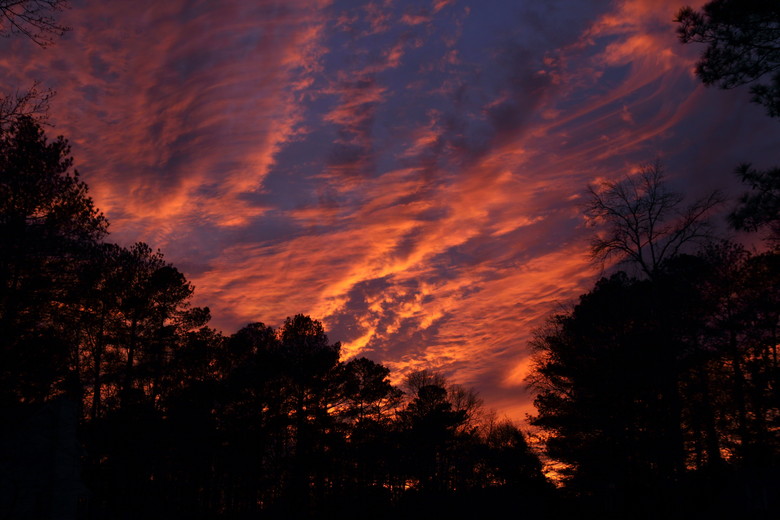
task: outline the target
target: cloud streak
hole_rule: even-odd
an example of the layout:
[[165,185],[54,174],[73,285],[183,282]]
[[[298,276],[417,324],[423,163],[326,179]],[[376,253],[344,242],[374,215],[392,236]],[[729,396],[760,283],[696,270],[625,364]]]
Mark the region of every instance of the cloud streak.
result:
[[[530,410],[530,397],[522,390],[531,331],[550,313],[588,288],[600,271],[588,263],[579,200],[585,186],[597,179],[614,179],[644,161],[662,155],[682,190],[734,185],[722,161],[765,157],[772,147],[761,112],[733,95],[702,89],[691,74],[696,51],[677,44],[672,19],[679,5],[670,0],[502,2],[490,9],[466,0],[416,2],[278,1],[206,3],[189,1],[112,3],[76,1],[65,22],[76,29],[49,51],[42,51],[20,40],[8,40],[0,64],[7,88],[42,80],[59,92],[51,116],[57,130],[72,139],[77,162],[97,202],[110,218],[115,241],[144,240],[161,249],[197,285],[197,303],[211,306],[216,325],[230,333],[251,320],[277,325],[287,316],[301,312],[323,320],[345,356],[366,355],[393,368],[397,376],[416,368],[439,368],[456,382],[477,386],[490,404],[517,419]],[[719,124],[739,129],[726,138],[711,130]],[[722,159],[706,152],[715,145]]]

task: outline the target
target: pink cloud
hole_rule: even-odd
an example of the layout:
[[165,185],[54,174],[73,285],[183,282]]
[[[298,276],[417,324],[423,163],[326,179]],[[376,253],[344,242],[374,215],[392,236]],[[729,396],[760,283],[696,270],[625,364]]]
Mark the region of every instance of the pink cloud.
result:
[[[706,105],[717,94],[701,89],[689,73],[696,53],[676,43],[672,18],[678,6],[674,0],[617,2],[601,13],[572,0],[562,21],[545,15],[546,5],[508,3],[499,11],[443,0],[422,9],[402,2],[372,2],[357,10],[343,2],[236,2],[190,4],[182,1],[127,3],[87,2],[69,12],[73,33],[45,53],[15,40],[0,57],[0,69],[8,84],[23,85],[41,77],[59,91],[51,114],[57,130],[71,138],[77,162],[99,207],[108,213],[117,241],[147,240],[176,264],[190,266],[199,305],[210,305],[217,325],[229,333],[251,320],[277,325],[287,316],[304,312],[324,321],[346,356],[365,354],[394,368],[397,379],[407,370],[435,367],[456,382],[479,387],[489,404],[519,420],[530,410],[530,397],[521,387],[529,366],[527,340],[548,314],[589,288],[600,271],[589,264],[579,203],[584,186],[598,178],[613,179],[659,153],[680,164],[707,159],[703,146],[718,138],[713,125],[737,120],[746,104]],[[746,125],[739,134],[717,142],[721,151],[768,141],[759,128]]]

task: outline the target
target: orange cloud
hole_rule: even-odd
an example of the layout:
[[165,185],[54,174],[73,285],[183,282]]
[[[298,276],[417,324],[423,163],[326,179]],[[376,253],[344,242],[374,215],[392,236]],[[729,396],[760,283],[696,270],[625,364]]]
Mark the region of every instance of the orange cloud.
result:
[[74,32],[45,54],[19,40],[9,40],[0,65],[6,84],[25,85],[42,76],[58,91],[51,118],[57,130],[72,139],[76,161],[99,207],[108,213],[116,241],[145,240],[162,249],[195,283],[198,304],[211,306],[216,325],[228,332],[257,319],[278,326],[286,316],[304,312],[324,321],[333,339],[343,341],[343,356],[367,355],[392,367],[397,379],[410,370],[435,367],[458,383],[478,386],[489,405],[519,420],[530,410],[531,397],[521,386],[529,367],[527,340],[545,316],[590,287],[599,271],[589,264],[579,203],[585,186],[597,178],[613,180],[638,163],[661,153],[680,164],[713,165],[705,150],[715,145],[723,151],[769,139],[759,126],[744,125],[739,135],[719,137],[717,129],[744,113],[744,105],[705,105],[709,94],[690,77],[696,52],[677,43],[672,19],[679,6],[675,0],[617,1],[601,10],[572,0],[554,17],[545,3],[508,3],[501,9],[471,9],[470,2],[436,0],[425,6],[403,2],[371,2],[358,9],[341,0],[323,1],[189,3],[142,0],[133,3],[89,2],[68,12]]

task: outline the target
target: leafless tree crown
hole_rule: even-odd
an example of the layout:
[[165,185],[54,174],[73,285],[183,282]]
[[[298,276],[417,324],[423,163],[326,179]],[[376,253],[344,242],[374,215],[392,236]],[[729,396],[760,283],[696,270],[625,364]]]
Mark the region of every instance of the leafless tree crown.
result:
[[50,89],[41,88],[39,83],[35,82],[31,88],[22,91],[18,89],[15,93],[8,95],[0,95],[0,131],[7,128],[14,121],[21,117],[29,117],[41,123],[45,123],[48,116],[49,103],[55,92]]
[[597,186],[589,186],[585,212],[589,221],[602,229],[591,238],[591,253],[594,260],[602,263],[617,257],[620,261],[634,264],[651,279],[665,261],[681,252],[684,246],[711,237],[710,215],[723,201],[721,194],[715,191],[687,206],[683,206],[684,198],[681,194],[669,191],[664,181],[663,166],[657,161],[643,167],[639,173],[615,182],[604,182]]

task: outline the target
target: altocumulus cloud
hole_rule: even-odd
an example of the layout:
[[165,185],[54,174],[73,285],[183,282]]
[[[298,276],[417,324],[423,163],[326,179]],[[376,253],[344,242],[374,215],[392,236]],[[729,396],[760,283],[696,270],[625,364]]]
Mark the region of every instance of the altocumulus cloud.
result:
[[438,368],[457,382],[478,387],[488,403],[515,418],[530,410],[529,396],[522,392],[529,334],[554,309],[588,288],[599,272],[588,264],[578,201],[585,185],[598,179],[614,179],[650,159],[662,155],[678,188],[694,192],[717,187],[735,189],[730,168],[741,160],[768,161],[774,145],[767,118],[742,95],[705,90],[691,74],[697,51],[677,44],[672,19],[680,4],[674,0],[479,2],[463,0],[363,2],[341,1],[106,2],[75,0],[64,21],[75,29],[53,47],[43,51],[20,39],[4,40],[0,68],[6,89],[39,81],[57,90],[50,121],[73,142],[76,161],[97,202],[112,222],[113,239],[126,243],[142,239],[159,248],[195,282],[199,304],[211,305],[217,326],[229,333],[251,320],[279,324],[286,316],[303,312],[325,321],[333,340],[342,340],[346,356],[365,354],[401,373],[415,368]]

